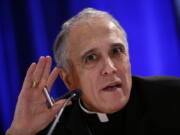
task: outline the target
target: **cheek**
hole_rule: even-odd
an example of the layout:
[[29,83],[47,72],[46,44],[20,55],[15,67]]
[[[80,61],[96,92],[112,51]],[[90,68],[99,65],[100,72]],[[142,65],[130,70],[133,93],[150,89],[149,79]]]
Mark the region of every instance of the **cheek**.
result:
[[128,57],[124,57],[121,61],[117,60],[116,59],[115,64],[119,73],[121,74],[119,75],[125,76],[129,75],[127,76],[131,75],[131,69],[129,59]]
[[96,85],[97,81],[97,74],[94,72],[89,72],[91,73],[86,73],[82,74],[81,72],[81,76],[80,81],[81,87],[86,93],[91,94],[92,94],[97,87],[97,83]]
[[122,80],[124,84],[125,94],[125,95],[129,95],[131,87],[132,80],[131,79],[131,65],[129,61],[129,58],[128,57],[121,62],[117,62],[117,65],[118,73]]
[[123,68],[123,69],[126,74],[126,76],[131,78],[131,67],[130,62],[126,62],[124,67]]
[[79,68],[79,73],[78,73],[79,75],[80,83],[83,88],[89,89],[91,90],[96,88],[96,85],[99,74],[98,69],[98,65],[94,68],[89,68],[91,69],[87,68]]
[[87,104],[91,103],[95,101],[98,93],[97,92],[96,90],[98,89],[98,79],[97,81],[98,77],[98,73],[94,70],[95,71],[81,71],[80,76],[80,84],[81,84],[80,88],[81,88],[83,92],[83,96],[82,97],[84,101]]

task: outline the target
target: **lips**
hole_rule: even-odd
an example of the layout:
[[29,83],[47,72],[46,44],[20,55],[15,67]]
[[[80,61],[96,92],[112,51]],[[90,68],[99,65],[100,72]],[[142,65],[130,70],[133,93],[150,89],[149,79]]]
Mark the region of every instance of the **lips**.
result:
[[111,83],[104,87],[102,90],[107,91],[113,90],[117,90],[118,88],[122,88],[122,83],[118,82],[114,82],[112,83]]

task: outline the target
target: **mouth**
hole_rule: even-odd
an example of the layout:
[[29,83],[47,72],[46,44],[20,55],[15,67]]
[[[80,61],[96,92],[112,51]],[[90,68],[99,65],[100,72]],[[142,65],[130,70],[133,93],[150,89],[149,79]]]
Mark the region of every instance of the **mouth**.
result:
[[118,88],[122,88],[122,83],[113,83],[108,85],[101,90],[105,91],[114,91],[120,89]]

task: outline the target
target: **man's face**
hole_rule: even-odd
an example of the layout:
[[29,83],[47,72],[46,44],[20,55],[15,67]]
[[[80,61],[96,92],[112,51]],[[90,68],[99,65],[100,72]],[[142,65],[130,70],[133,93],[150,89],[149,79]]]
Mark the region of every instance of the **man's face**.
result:
[[115,112],[119,110],[125,106],[129,98],[131,87],[131,78],[129,57],[128,55],[125,38],[121,31],[116,27],[114,23],[107,19],[99,18],[95,18],[83,21],[72,27],[68,36],[67,40],[69,55],[68,57],[70,60],[72,70],[71,74],[73,79],[74,86],[81,89],[83,93],[82,98],[83,103],[88,110],[93,111],[107,113],[111,113]]

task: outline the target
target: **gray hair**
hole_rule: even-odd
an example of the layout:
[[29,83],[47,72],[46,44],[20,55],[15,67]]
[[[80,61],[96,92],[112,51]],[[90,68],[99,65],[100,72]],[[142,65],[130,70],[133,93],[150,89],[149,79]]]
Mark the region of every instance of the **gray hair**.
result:
[[120,30],[123,34],[125,38],[126,44],[126,48],[128,51],[128,46],[126,33],[122,27],[120,25],[116,19],[108,13],[104,11],[97,10],[92,8],[87,8],[78,13],[78,14],[67,21],[62,25],[62,28],[60,32],[57,36],[54,44],[53,47],[54,58],[57,65],[57,67],[63,68],[66,71],[70,71],[70,67],[68,61],[68,52],[66,42],[66,38],[70,30],[74,24],[78,23],[80,21],[88,18],[99,17],[105,17],[111,20]]

